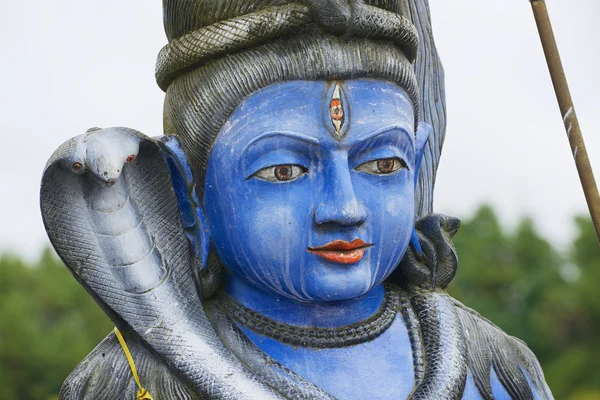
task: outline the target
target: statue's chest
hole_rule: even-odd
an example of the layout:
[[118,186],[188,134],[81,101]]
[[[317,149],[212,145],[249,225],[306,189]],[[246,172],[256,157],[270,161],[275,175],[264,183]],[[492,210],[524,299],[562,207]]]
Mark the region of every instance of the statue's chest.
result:
[[412,390],[415,381],[412,348],[408,333],[401,316],[397,316],[392,325],[382,334],[375,339],[361,344],[338,348],[315,349],[286,345],[243,328],[248,337],[261,349],[280,363],[318,386],[338,399],[399,399],[406,398]]

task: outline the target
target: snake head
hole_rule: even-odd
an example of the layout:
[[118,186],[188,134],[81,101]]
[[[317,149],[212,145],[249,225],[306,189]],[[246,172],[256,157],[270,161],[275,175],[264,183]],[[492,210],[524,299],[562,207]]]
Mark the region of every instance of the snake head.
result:
[[80,170],[86,170],[101,182],[107,186],[112,186],[119,178],[125,165],[133,162],[139,153],[140,143],[140,137],[131,133],[131,130],[123,128],[108,128],[104,129],[96,128],[92,128],[83,136],[82,145],[85,151],[85,155],[84,162],[79,164],[75,160],[71,167],[72,171],[78,174]]
[[110,187],[119,179],[125,165],[134,162],[139,153],[141,141],[150,139],[141,133],[132,129],[119,127],[105,129],[97,128],[90,128],[85,134],[75,137],[64,143],[52,155],[46,167],[47,168],[57,161],[63,169],[78,175],[88,172],[100,183]]

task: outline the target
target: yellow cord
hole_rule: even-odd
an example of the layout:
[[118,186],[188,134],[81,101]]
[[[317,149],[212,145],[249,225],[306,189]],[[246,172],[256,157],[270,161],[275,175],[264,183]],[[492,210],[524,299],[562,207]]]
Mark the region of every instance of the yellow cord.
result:
[[153,398],[142,386],[140,382],[134,362],[133,358],[123,337],[119,330],[115,326],[114,331],[119,341],[127,359],[134,378],[138,388],[136,395],[136,400],[153,400]]

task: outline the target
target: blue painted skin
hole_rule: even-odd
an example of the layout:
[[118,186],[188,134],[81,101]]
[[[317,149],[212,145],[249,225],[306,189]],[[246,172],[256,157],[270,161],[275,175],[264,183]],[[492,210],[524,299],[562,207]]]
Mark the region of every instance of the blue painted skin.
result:
[[206,218],[199,203],[191,169],[184,152],[178,139],[174,136],[163,136],[158,143],[162,143],[163,154],[168,167],[177,199],[182,225],[190,243],[195,257],[198,261],[202,269],[206,269],[210,245],[210,237],[208,233]]
[[[293,81],[270,86],[243,101],[224,126],[214,144],[209,160],[206,177],[204,203],[212,239],[218,254],[231,274],[230,288],[246,282],[245,291],[259,291],[251,296],[262,296],[261,304],[270,299],[309,303],[355,299],[380,285],[399,263],[409,243],[414,223],[414,173],[427,138],[425,133],[415,139],[413,107],[405,91],[388,81],[354,80],[343,83],[350,123],[348,134],[341,141],[335,138],[327,121],[330,86],[327,82]],[[349,241],[361,239],[374,246],[367,249],[362,260],[349,266],[325,260],[307,250],[339,239]],[[399,169],[389,175],[361,171],[380,159],[395,159]],[[290,165],[293,171],[293,179],[286,181],[277,181],[273,169],[279,165]]]
[[[404,90],[390,82],[371,80],[350,80],[342,83],[350,125],[346,136],[339,141],[332,133],[327,116],[331,84],[326,82],[293,81],[270,86],[243,101],[220,132],[211,153],[206,175],[204,205],[206,220],[198,207],[198,225],[185,224],[198,232],[208,232],[227,271],[226,292],[246,306],[276,321],[297,326],[337,327],[365,320],[379,310],[384,294],[383,281],[396,268],[410,243],[420,250],[414,227],[414,191],[418,169],[429,131],[423,123],[415,136],[413,106]],[[258,347],[284,365],[340,399],[406,399],[414,386],[414,374],[411,345],[402,318],[398,316],[392,326],[375,340],[346,348],[317,350],[289,346],[257,334],[242,326],[242,330]],[[339,239],[351,241],[357,237],[371,244],[360,261],[350,265],[330,262],[306,250]],[[189,190],[177,189],[185,179],[192,188],[187,165],[177,143],[166,143],[171,152],[169,163],[180,202],[189,208]],[[372,166],[378,159],[402,159],[401,168],[391,173],[366,173],[364,165]],[[273,171],[277,165],[292,166],[292,179],[279,181]],[[462,399],[481,399],[470,375]],[[492,388],[497,399],[509,398],[492,370]],[[199,241],[205,254],[207,240],[203,236]],[[174,168],[175,158],[180,158],[180,167]]]

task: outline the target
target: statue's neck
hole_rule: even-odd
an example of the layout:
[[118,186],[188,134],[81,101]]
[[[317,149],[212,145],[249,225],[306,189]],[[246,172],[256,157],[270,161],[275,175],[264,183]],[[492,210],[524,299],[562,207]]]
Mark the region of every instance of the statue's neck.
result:
[[326,328],[340,327],[363,321],[367,319],[377,312],[381,305],[384,297],[384,289],[382,283],[369,292],[359,297],[343,301],[311,303],[297,302],[283,297],[271,295],[256,288],[241,279],[228,275],[226,283],[226,289],[227,294],[245,306],[275,321],[290,325]]

